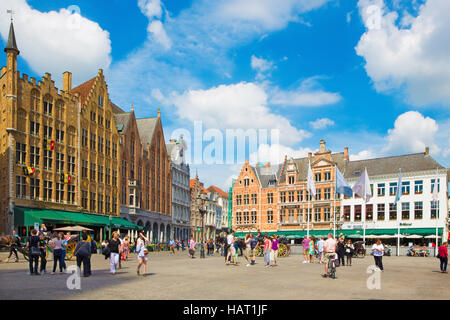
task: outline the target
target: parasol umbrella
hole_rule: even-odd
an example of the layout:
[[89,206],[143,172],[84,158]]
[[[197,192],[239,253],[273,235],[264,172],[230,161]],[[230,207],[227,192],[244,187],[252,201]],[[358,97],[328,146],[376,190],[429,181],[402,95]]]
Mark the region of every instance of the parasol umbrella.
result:
[[89,231],[93,231],[93,229],[90,229],[82,226],[76,225],[78,226],[70,226],[62,227],[54,229],[54,231],[71,231],[76,232]]
[[397,236],[393,235],[379,235],[378,238],[383,239],[394,238]]
[[420,235],[408,235],[410,236],[406,236],[405,238],[410,239],[420,239],[424,237]]
[[[432,239],[436,238],[436,235],[430,235],[428,236],[423,237],[427,239]],[[438,236],[438,238],[441,238],[441,236]]]

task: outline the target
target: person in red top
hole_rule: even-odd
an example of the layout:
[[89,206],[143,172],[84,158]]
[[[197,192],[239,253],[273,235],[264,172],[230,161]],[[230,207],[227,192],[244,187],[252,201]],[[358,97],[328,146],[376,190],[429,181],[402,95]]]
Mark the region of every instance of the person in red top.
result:
[[448,258],[448,249],[447,251],[448,242],[444,242],[438,249],[438,256],[440,260],[440,268],[442,273],[447,273],[446,268],[447,270]]

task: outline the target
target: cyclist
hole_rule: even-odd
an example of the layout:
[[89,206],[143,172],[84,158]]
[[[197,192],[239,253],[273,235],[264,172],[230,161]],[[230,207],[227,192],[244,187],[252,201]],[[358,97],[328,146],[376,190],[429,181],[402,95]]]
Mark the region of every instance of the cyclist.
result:
[[321,275],[326,278],[328,275],[328,266],[330,259],[334,259],[336,254],[336,249],[337,243],[335,239],[333,239],[333,237],[331,233],[329,233],[327,239],[324,244],[324,249],[325,274]]

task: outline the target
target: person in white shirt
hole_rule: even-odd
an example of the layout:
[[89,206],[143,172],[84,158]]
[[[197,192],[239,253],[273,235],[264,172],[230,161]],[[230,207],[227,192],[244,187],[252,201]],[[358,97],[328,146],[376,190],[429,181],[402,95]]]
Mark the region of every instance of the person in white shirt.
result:
[[231,232],[231,233],[227,235],[227,250],[226,257],[225,261],[227,265],[231,260],[232,252],[231,247],[233,243],[234,235],[234,231]]
[[375,244],[372,246],[373,254],[375,261],[376,266],[382,271],[385,269],[383,269],[382,258],[384,254],[384,247],[380,239],[377,239]]
[[322,264],[324,260],[324,243],[325,245],[324,237],[320,237],[322,238],[317,242],[317,248],[319,255],[320,259],[320,263]]

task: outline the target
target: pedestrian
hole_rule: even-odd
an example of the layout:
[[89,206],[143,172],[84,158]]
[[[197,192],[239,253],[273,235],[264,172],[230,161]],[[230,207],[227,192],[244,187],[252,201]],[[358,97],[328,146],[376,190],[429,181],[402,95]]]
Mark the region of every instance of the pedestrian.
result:
[[66,250],[68,243],[68,239],[65,238],[64,233],[61,232],[61,236],[62,246],[62,254],[61,261],[63,269],[63,272],[66,273],[67,266],[66,265],[65,260],[66,254]]
[[272,266],[277,266],[278,249],[278,245],[279,241],[277,236],[276,234],[272,236],[271,243],[271,262]]
[[325,241],[323,235],[320,239],[316,244],[319,257],[319,262],[321,265],[324,261],[324,245]]
[[252,263],[251,258],[250,260],[251,248],[251,243],[252,235],[249,233],[247,233],[244,239],[245,248],[244,251],[244,256],[247,261],[248,262],[246,266],[249,267]]
[[195,253],[195,249],[196,243],[193,236],[192,236],[191,240],[189,242],[189,256],[192,258],[194,258]]
[[50,275],[55,275],[56,270],[58,263],[59,265],[60,274],[63,274],[64,261],[62,260],[63,258],[63,249],[62,249],[65,244],[63,244],[63,234],[61,233],[57,233],[55,232],[51,241],[50,242],[50,246],[52,247],[53,253],[53,257],[54,261],[53,266],[53,270]]
[[178,252],[180,248],[180,243],[179,239],[176,239],[176,248]]
[[[89,243],[89,246],[92,254],[93,251],[92,246],[95,246],[95,252],[97,248],[96,245],[96,244],[92,237],[89,235],[88,234],[86,230],[85,229],[82,233],[82,239],[85,234],[86,238],[85,242]],[[89,257],[90,258],[85,260],[86,265],[85,265],[87,272],[88,276],[92,274],[91,269],[91,258]]]
[[231,255],[232,257],[231,251],[230,249],[233,243],[234,235],[234,231],[231,231],[227,236],[226,244],[224,252],[226,265],[227,263],[228,265],[231,261]]
[[8,262],[12,255],[13,253],[15,257],[15,262],[19,262],[19,257],[16,248],[17,247],[20,245],[20,238],[15,229],[12,234],[14,242],[10,244],[9,249],[9,255],[5,262]]
[[39,243],[40,239],[37,235],[37,230],[33,229],[31,231],[31,235],[27,240],[27,247],[29,250],[29,275],[38,275],[38,267],[39,257],[41,253],[41,251],[39,247]]
[[310,263],[314,263],[315,249],[314,241],[315,239],[312,235],[309,240],[309,253],[308,251],[309,257],[309,261]]
[[256,247],[258,246],[259,242],[258,238],[256,237],[251,236],[250,245],[251,250],[250,257],[251,261],[251,265],[254,265],[256,260]]
[[83,233],[82,236],[82,241],[79,241],[74,251],[74,255],[76,256],[77,266],[79,268],[81,273],[81,266],[83,263],[83,273],[84,277],[88,277],[91,275],[90,268],[90,263],[89,261],[91,257],[91,243],[87,241],[88,237],[87,233]]
[[119,237],[118,231],[114,231],[113,234],[113,238],[110,240],[106,242],[106,247],[110,248],[109,249],[110,257],[109,255],[110,261],[110,273],[115,276],[119,261],[119,256],[121,243]]
[[148,256],[149,252],[146,246],[147,239],[146,238],[142,232],[140,233],[139,234],[139,238],[137,239],[136,250],[136,251],[138,255],[138,259],[137,274],[139,277],[140,273],[140,269],[142,265],[143,267],[143,272],[144,270],[143,276],[146,276],[146,267],[148,259]]
[[329,233],[327,237],[327,239],[324,244],[324,263],[325,273],[321,275],[324,277],[328,277],[328,264],[330,260],[335,258],[336,252],[337,242],[333,237],[331,233]]
[[185,251],[186,249],[185,244],[185,240],[182,240],[181,243],[182,251]]
[[441,273],[447,273],[448,255],[448,243],[446,240],[438,249],[438,257],[440,260],[440,267]]
[[130,250],[130,244],[129,237],[128,235],[124,237],[123,247],[123,251],[124,259],[126,262],[128,259],[129,254]]
[[234,259],[234,265],[237,266],[238,264],[238,258],[240,247],[239,249],[239,244],[241,240],[235,236],[233,244],[234,251],[232,252]]
[[175,240],[174,242],[173,238],[170,238],[169,242],[170,252],[173,254],[175,254],[175,250],[174,252],[175,246]]
[[271,241],[268,235],[266,233],[265,237],[264,246],[264,260],[266,263],[266,267],[270,267],[270,257],[271,245]]
[[377,239],[375,244],[372,246],[373,254],[376,266],[382,271],[384,270],[383,268],[382,259],[384,252],[384,247],[380,239]]
[[351,241],[352,240],[348,239],[346,244],[345,245],[345,254],[347,262],[347,266],[351,266],[353,251],[354,253],[354,246]]
[[303,253],[304,259],[303,263],[308,263],[310,262],[309,257],[309,240],[307,236],[305,235],[303,240],[302,243]]
[[119,239],[120,243],[119,247],[119,251],[118,268],[121,269],[122,267],[121,262],[123,259],[123,248],[124,242],[122,238],[120,236],[119,231],[116,232],[119,234]]
[[341,237],[338,242],[337,245],[337,250],[339,265],[345,266],[345,246],[344,239]]
[[39,247],[41,251],[40,256],[41,261],[40,264],[40,269],[39,273],[42,275],[46,273],[46,263],[47,265],[46,252],[47,242],[45,238],[44,233],[40,232],[39,233]]

